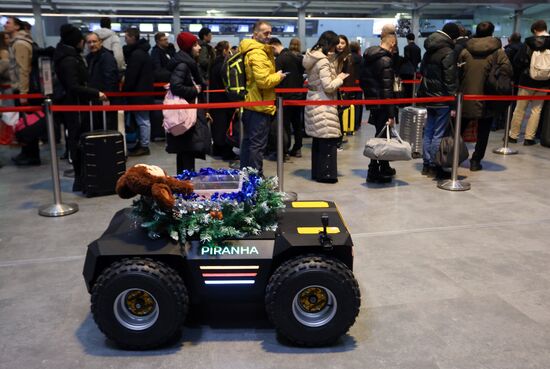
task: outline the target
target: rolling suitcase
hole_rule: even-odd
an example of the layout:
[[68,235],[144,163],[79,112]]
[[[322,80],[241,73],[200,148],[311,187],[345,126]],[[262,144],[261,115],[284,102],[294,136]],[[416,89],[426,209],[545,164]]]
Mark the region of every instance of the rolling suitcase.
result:
[[81,176],[83,193],[88,197],[104,195],[114,194],[117,180],[125,173],[126,167],[123,135],[119,131],[106,130],[106,114],[103,110],[103,130],[94,130],[93,115],[90,113],[90,123],[92,131],[83,133],[80,138],[80,142],[82,154],[82,172]]
[[342,115],[342,122],[343,134],[349,135],[353,135],[355,130],[355,107],[354,105],[350,105],[343,110]]
[[[151,141],[165,141],[166,137],[165,129],[163,127],[163,110],[154,110],[150,111],[151,133]],[[162,100],[155,100],[155,104],[162,104]]]
[[422,156],[423,128],[427,118],[427,110],[428,109],[411,106],[399,109],[399,117],[400,129],[399,134],[403,140],[410,143],[412,151],[412,158],[421,158]]

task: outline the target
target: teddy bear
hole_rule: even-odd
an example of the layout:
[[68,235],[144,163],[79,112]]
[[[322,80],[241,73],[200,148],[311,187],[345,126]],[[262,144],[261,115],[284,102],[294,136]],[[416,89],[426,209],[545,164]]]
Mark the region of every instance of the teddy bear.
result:
[[126,171],[118,180],[116,186],[116,191],[119,196],[124,199],[129,199],[139,194],[153,198],[161,209],[169,212],[175,204],[174,193],[189,194],[193,192],[193,184],[189,181],[179,180],[173,177],[168,176],[164,170],[157,166],[142,164],[137,164]]

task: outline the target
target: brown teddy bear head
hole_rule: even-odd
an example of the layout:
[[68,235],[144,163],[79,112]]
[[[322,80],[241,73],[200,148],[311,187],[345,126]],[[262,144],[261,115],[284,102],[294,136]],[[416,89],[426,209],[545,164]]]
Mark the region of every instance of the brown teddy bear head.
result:
[[118,179],[116,189],[117,194],[122,198],[127,199],[139,195],[151,197],[156,201],[160,208],[166,211],[171,210],[175,203],[174,193],[188,194],[193,192],[193,186],[190,181],[182,181],[167,175],[163,169],[157,166],[142,164],[137,164],[127,170],[125,174]]

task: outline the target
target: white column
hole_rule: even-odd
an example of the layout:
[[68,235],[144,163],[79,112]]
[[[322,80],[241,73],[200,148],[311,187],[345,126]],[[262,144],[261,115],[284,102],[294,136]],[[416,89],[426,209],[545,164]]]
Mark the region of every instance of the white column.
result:
[[514,32],[521,32],[521,23],[523,12],[523,10],[515,10],[514,15]]
[[33,0],[32,3],[33,13],[35,21],[35,25],[33,27],[33,40],[41,47],[45,47],[45,37],[44,26],[42,17],[42,13],[40,4],[37,0]]
[[420,12],[418,9],[414,9],[412,12],[411,31],[417,38],[420,36]]
[[298,36],[301,42],[302,51],[304,51],[307,49],[306,30],[306,12],[305,7],[302,7],[298,9]]
[[174,34],[174,39],[177,39],[177,35],[180,33],[181,29],[180,8],[180,1],[178,0],[175,0],[171,1],[171,9],[173,17],[172,33]]

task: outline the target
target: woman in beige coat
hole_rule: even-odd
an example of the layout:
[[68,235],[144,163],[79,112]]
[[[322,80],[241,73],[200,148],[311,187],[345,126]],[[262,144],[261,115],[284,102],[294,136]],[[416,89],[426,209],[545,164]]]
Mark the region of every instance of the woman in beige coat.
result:
[[[305,129],[307,134],[313,138],[312,149],[312,178],[318,182],[331,183],[337,183],[337,146],[338,140],[341,135],[337,106],[333,105],[305,106]],[[331,31],[325,31],[313,48],[307,51],[303,61],[303,65],[308,77],[308,87],[307,100],[311,101],[328,100],[337,100],[337,90],[342,85],[344,80],[348,75],[344,73],[337,74],[335,64],[329,54],[333,54],[339,41],[338,35]]]

